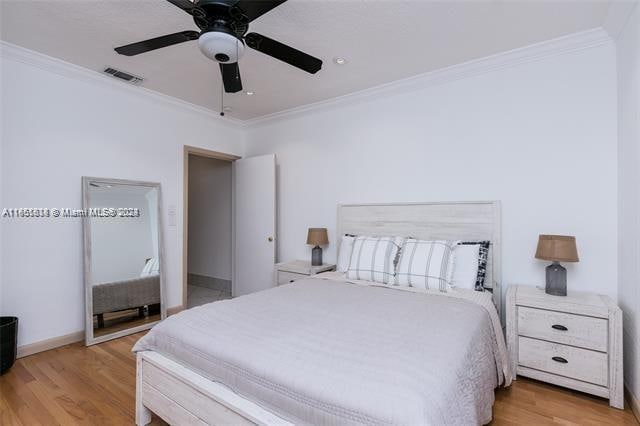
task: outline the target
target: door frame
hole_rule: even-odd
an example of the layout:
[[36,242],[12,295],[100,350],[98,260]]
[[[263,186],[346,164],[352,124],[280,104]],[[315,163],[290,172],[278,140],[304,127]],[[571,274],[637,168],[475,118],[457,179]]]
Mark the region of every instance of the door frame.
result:
[[[188,201],[189,179],[189,159],[190,155],[205,157],[230,162],[231,164],[242,157],[232,154],[225,153],[192,146],[184,145],[183,154],[183,212],[182,216],[183,234],[182,242],[183,246],[182,255],[182,301],[181,310],[187,309],[187,290],[188,268],[188,211],[189,205]],[[233,286],[235,271],[235,256],[233,255],[235,248],[235,223],[234,225],[235,206],[233,194],[234,179],[232,170],[232,248],[232,286]]]

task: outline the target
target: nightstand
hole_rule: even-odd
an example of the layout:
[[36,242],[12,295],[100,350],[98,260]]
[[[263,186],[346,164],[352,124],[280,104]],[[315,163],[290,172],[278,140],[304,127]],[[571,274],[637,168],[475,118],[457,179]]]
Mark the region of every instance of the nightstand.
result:
[[295,261],[280,263],[276,264],[275,273],[275,281],[276,285],[280,285],[292,282],[298,279],[324,272],[335,270],[336,266],[335,264],[325,264],[318,266],[312,266],[310,261],[296,260]]
[[585,292],[569,292],[567,296],[554,296],[546,294],[544,289],[528,286],[510,286],[507,291],[507,341],[514,378],[519,375],[607,398],[612,406],[620,409],[624,408],[623,391],[622,311],[609,297]]

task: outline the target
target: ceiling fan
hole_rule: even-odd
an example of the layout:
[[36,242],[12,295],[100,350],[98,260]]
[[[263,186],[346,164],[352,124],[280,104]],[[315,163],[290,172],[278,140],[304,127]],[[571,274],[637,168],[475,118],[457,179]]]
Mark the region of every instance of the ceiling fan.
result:
[[235,93],[242,90],[238,61],[243,54],[246,46],[273,57],[293,66],[313,74],[321,69],[323,61],[296,49],[257,33],[248,33],[249,23],[285,2],[287,0],[194,0],[167,0],[192,16],[201,32],[189,30],[163,36],[115,48],[116,53],[128,56],[132,56],[172,45],[197,39],[199,47],[204,55],[219,63],[226,93]]

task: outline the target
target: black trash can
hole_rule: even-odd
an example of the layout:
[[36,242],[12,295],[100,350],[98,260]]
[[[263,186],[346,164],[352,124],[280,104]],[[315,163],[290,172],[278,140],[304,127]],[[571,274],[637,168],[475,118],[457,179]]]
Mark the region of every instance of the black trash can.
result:
[[18,317],[0,317],[0,375],[1,375],[8,371],[15,362],[17,354],[17,343],[18,321]]

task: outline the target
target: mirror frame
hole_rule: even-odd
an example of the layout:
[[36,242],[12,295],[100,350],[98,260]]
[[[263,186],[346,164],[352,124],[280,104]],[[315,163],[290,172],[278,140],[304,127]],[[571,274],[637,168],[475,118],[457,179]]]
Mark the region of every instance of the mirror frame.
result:
[[93,288],[91,280],[92,276],[91,257],[92,250],[91,231],[91,224],[90,217],[83,217],[84,267],[85,305],[85,345],[89,346],[149,329],[167,317],[166,307],[165,272],[166,271],[163,244],[162,209],[162,200],[161,183],[152,182],[105,178],[82,176],[82,204],[84,209],[90,208],[90,182],[95,182],[110,185],[144,186],[157,189],[158,193],[157,209],[158,245],[160,297],[160,320],[148,323],[96,337],[94,336],[93,323],[93,301],[92,294]]

